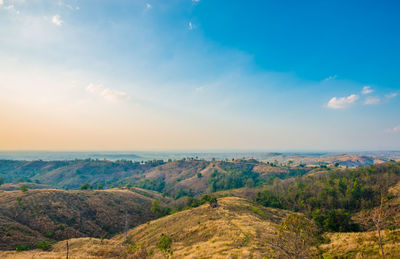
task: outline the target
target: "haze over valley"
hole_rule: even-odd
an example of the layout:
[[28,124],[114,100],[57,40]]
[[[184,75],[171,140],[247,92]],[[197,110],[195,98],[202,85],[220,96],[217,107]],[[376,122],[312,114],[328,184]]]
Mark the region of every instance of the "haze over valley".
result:
[[296,259],[319,258],[400,258],[400,30],[400,1],[307,1],[153,0],[33,0],[0,0],[0,258],[42,258],[46,259],[73,258],[291,258]]

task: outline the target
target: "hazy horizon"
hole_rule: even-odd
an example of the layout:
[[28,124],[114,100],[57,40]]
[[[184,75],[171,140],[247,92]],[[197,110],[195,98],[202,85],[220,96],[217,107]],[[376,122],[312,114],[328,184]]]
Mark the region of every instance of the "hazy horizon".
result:
[[0,0],[0,128],[0,150],[116,151],[133,150],[166,151],[199,150],[338,151],[400,150],[400,80],[398,74],[400,63],[399,3],[366,1],[362,4],[346,1],[324,2],[319,1],[297,2],[254,1],[250,4],[228,1],[190,0],[115,1],[43,0],[34,1]]

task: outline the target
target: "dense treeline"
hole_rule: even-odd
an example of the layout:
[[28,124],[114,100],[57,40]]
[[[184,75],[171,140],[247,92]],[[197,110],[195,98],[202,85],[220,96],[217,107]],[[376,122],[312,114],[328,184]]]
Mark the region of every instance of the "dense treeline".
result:
[[224,190],[239,188],[246,186],[249,187],[253,187],[259,185],[262,181],[261,177],[260,179],[260,174],[252,171],[253,170],[244,170],[232,169],[225,173],[221,173],[216,170],[212,173],[207,183],[210,188],[210,191],[213,192]]
[[351,221],[351,213],[359,211],[362,209],[369,209],[379,205],[382,195],[390,200],[391,196],[388,190],[392,186],[400,181],[400,164],[391,162],[379,165],[342,170],[338,169],[323,172],[319,172],[314,175],[308,175],[298,178],[291,179],[277,183],[261,192],[257,194],[256,201],[262,205],[272,207],[302,212],[308,216],[313,218],[318,225],[325,231],[354,231],[358,230],[358,226]]

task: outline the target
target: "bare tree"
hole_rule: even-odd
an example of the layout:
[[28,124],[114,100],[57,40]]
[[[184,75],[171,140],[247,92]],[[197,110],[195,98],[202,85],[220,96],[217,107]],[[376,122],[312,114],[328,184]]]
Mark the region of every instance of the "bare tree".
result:
[[295,259],[306,258],[310,258],[314,256],[316,252],[315,246],[320,242],[320,237],[319,232],[314,222],[301,215],[296,214],[292,214],[284,218],[278,228],[275,239],[274,237],[270,244],[277,252],[278,258],[291,258]]
[[126,209],[125,214],[125,226],[124,230],[125,234],[125,241],[127,244],[128,240],[128,236],[127,238],[128,230],[128,214]]
[[380,205],[379,208],[375,209],[372,213],[372,220],[376,228],[378,235],[378,240],[382,256],[383,259],[385,259],[385,256],[384,251],[382,238],[381,234],[381,230],[383,229],[385,222],[386,219],[388,215],[386,210],[385,210],[383,206],[384,204],[384,199],[382,194]]

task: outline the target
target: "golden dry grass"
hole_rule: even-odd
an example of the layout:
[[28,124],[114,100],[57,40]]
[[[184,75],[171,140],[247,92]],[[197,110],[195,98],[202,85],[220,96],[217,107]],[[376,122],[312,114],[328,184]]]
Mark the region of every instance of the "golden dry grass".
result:
[[[327,235],[331,242],[321,245],[321,248],[324,252],[324,258],[381,258],[378,242],[378,236],[376,231],[370,231],[372,232],[349,233],[334,233]],[[386,258],[400,258],[400,230],[391,231],[387,230],[382,232]]]
[[[184,211],[143,224],[129,231],[128,236],[129,243],[124,245],[125,235],[120,235],[108,240],[103,240],[88,238],[70,239],[70,258],[136,258],[141,252],[145,251],[149,258],[160,258],[165,255],[156,247],[162,233],[172,237],[173,258],[262,258],[269,254],[270,249],[266,241],[274,232],[277,224],[289,213],[285,211],[265,208],[253,204],[244,199],[233,197],[228,197],[219,200],[220,207],[212,208],[207,204],[193,209]],[[36,250],[21,252],[9,251],[0,253],[0,258],[65,258],[66,240],[54,245],[51,251],[47,252]]]
[[[180,212],[146,223],[132,229],[128,233],[128,242],[125,242],[125,235],[121,234],[111,239],[82,238],[70,239],[70,258],[145,258],[162,258],[166,255],[156,246],[162,233],[172,238],[172,258],[269,258],[274,252],[269,245],[269,241],[274,235],[277,226],[283,218],[291,212],[281,210],[261,207],[247,200],[236,197],[227,197],[219,199],[220,207],[212,208],[207,204],[196,208]],[[362,233],[336,233],[328,234],[329,242],[320,246],[324,258],[380,258],[376,232],[366,232]],[[65,258],[66,250],[66,240],[53,245],[52,250],[47,252],[36,250],[23,252],[9,251],[0,252],[0,258],[46,258],[50,259]],[[400,258],[400,230],[395,231],[384,231],[383,238],[387,258]]]

